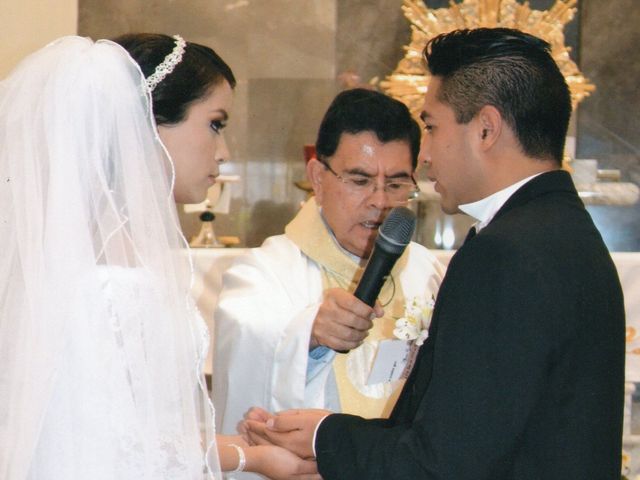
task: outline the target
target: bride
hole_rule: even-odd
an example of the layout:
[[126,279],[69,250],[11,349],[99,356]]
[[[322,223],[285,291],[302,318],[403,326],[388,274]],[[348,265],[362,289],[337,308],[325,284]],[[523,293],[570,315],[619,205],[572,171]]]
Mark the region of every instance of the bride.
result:
[[221,471],[247,469],[275,478],[318,478],[315,463],[278,448],[249,446],[238,437],[216,437],[213,430],[213,410],[203,379],[203,363],[209,343],[208,332],[189,295],[192,267],[185,240],[180,232],[174,201],[192,204],[203,200],[229,154],[223,136],[236,79],[227,64],[210,49],[175,36],[136,34],[109,41],[65,36],[26,58],[0,85],[0,349],[0,478],[7,480],[37,479],[186,479],[219,478]]

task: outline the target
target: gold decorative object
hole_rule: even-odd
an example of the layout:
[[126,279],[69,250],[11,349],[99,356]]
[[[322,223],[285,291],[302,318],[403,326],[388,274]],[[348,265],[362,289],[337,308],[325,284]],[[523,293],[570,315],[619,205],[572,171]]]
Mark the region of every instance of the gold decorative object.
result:
[[563,28],[573,17],[577,9],[576,4],[577,0],[557,0],[549,10],[532,10],[529,6],[529,2],[520,3],[515,0],[464,0],[458,3],[451,0],[449,8],[429,9],[423,0],[404,0],[402,8],[406,17],[411,23],[412,34],[411,43],[403,48],[407,51],[392,74],[379,83],[383,90],[388,94],[406,104],[415,116],[419,116],[429,79],[422,56],[423,49],[429,39],[439,34],[462,28],[493,27],[503,27],[519,29],[543,39],[551,44],[553,56],[570,87],[573,107],[595,90],[595,86],[584,77],[569,56],[570,48],[564,44]]

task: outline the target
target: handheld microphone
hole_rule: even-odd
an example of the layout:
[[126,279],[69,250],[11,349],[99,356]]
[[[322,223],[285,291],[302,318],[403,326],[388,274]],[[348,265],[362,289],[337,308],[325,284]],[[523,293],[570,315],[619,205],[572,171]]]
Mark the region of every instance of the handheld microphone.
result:
[[405,207],[397,207],[392,209],[380,228],[373,249],[362,276],[356,289],[354,295],[369,306],[373,306],[378,295],[385,281],[397,260],[402,254],[409,243],[414,232],[416,221],[415,214],[409,209]]
[[[395,263],[402,254],[409,243],[414,232],[416,224],[416,217],[412,210],[405,207],[394,207],[380,227],[373,250],[365,267],[363,274],[353,295],[370,306],[374,305],[379,293]],[[348,351],[340,351],[341,354]]]

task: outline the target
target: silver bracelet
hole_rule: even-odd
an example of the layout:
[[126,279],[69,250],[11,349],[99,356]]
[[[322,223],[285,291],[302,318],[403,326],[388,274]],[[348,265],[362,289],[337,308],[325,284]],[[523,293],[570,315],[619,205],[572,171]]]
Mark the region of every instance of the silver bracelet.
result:
[[237,468],[231,471],[235,472],[243,472],[246,466],[246,457],[243,449],[239,446],[235,444],[228,444],[228,446],[233,447],[236,449],[239,459],[238,458],[238,463]]

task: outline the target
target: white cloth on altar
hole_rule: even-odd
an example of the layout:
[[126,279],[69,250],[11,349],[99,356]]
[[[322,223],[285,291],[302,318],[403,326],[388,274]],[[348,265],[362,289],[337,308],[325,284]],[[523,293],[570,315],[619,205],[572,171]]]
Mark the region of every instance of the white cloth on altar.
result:
[[[223,275],[223,286],[214,315],[215,337],[213,368],[213,397],[216,410],[217,432],[233,434],[238,423],[250,407],[257,406],[273,411],[295,408],[338,408],[338,400],[332,372],[332,362],[328,361],[322,366],[315,365],[313,377],[308,382],[309,341],[312,324],[322,299],[322,281],[320,267],[309,258],[284,234],[267,239],[261,247],[252,249],[237,259]],[[411,243],[408,248],[408,261],[398,280],[407,299],[435,292],[444,269],[431,252],[419,244]],[[331,360],[334,353],[330,354],[322,360]]]

